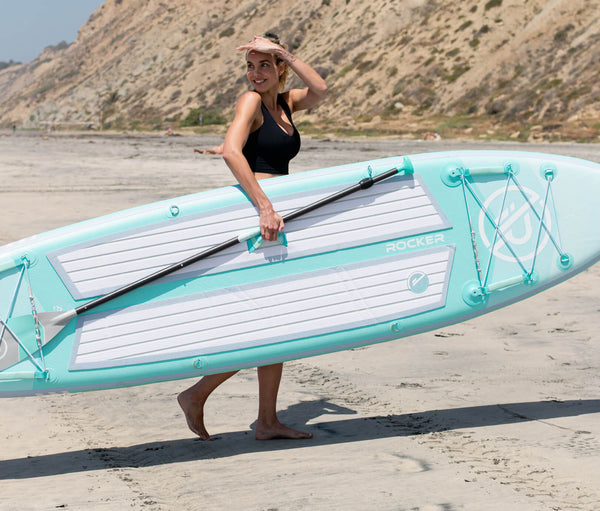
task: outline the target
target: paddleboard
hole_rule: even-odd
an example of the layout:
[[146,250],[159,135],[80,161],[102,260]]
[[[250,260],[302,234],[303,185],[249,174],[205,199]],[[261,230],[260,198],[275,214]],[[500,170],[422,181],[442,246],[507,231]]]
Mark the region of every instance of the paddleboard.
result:
[[394,157],[328,168],[261,181],[261,185],[287,223],[277,242],[263,242],[258,231],[258,214],[240,187],[232,186],[147,205],[37,235],[0,248],[0,395],[6,397],[55,392],[92,390],[192,377],[307,357],[395,339],[459,322],[526,298],[579,273],[600,259],[600,165],[588,161],[539,153],[491,151],[460,151]]

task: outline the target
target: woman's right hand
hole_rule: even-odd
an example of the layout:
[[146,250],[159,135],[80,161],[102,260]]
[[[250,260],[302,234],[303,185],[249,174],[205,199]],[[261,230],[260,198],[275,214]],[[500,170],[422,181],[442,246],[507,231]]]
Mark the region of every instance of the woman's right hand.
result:
[[262,36],[254,36],[253,41],[243,45],[236,47],[237,51],[256,51],[262,53],[273,53],[280,52],[284,49],[279,45]]
[[269,209],[261,210],[259,222],[261,233],[261,235],[265,241],[275,241],[277,238],[279,233],[283,231],[284,227],[284,222],[282,217],[271,208]]

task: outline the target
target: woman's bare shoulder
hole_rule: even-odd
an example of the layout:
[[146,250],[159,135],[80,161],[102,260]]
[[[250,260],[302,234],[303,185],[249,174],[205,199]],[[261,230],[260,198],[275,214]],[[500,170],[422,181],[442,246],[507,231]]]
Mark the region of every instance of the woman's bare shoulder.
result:
[[257,106],[261,104],[261,95],[254,91],[247,91],[239,97],[237,104],[239,106]]

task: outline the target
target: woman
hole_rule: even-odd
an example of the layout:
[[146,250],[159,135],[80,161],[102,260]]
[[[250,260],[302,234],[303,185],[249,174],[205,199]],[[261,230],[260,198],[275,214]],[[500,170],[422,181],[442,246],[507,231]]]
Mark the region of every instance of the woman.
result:
[[[300,136],[292,121],[292,113],[314,106],[326,96],[328,86],[315,70],[286,50],[274,34],[268,33],[263,37],[254,37],[253,41],[236,49],[246,51],[247,78],[254,89],[243,94],[238,100],[234,119],[228,130],[222,150],[224,160],[259,212],[259,221],[262,238],[273,242],[284,228],[284,222],[260,187],[258,180],[288,173],[288,162],[298,153],[300,146]],[[312,434],[292,429],[279,422],[276,413],[276,403],[283,365],[279,363],[258,368],[259,394],[259,408],[255,436],[259,440],[278,438],[304,439],[311,438]],[[189,428],[203,439],[209,440],[210,436],[205,428],[203,417],[204,404],[212,391],[238,371],[206,376],[178,396],[178,401],[184,412]],[[289,69],[293,70],[307,87],[280,93],[284,86]]]

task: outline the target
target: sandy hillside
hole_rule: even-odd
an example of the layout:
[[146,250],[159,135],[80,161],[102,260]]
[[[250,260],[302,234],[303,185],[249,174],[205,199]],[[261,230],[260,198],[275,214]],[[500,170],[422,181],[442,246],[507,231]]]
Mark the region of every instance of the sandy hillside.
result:
[[309,0],[299,3],[294,0],[263,1],[247,0],[107,0],[80,29],[77,39],[71,46],[47,48],[35,61],[0,71],[0,126],[15,122],[25,127],[42,127],[52,123],[79,127],[91,122],[113,128],[159,127],[184,119],[193,107],[230,116],[236,98],[246,89],[243,57],[235,53],[236,46],[267,30],[277,31],[292,50],[317,68],[330,84],[329,100],[300,118],[307,123],[333,125],[348,131],[390,130],[401,133],[406,123],[417,122],[441,130],[468,133],[475,119],[491,126],[509,124],[519,138],[526,139],[532,126],[578,139],[596,140],[600,132],[597,78],[600,59],[600,3],[596,0],[471,0],[463,2],[445,2],[433,0]]

